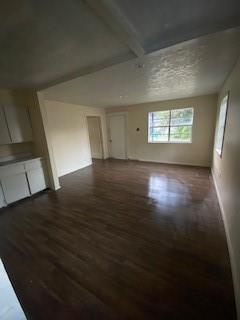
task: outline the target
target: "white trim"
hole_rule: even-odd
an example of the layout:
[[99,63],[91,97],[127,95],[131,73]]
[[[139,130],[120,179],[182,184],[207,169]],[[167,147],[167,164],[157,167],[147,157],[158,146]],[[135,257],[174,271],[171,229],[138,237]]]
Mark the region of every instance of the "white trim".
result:
[[80,170],[92,165],[92,161],[86,161],[85,163],[78,167],[73,169],[70,169],[66,171],[58,176],[60,178],[66,175],[71,174],[78,171],[79,170]]
[[219,188],[217,184],[217,181],[212,167],[211,169],[212,177],[218,200],[221,213],[223,219],[224,227],[226,235],[228,248],[229,252],[230,262],[231,266],[233,283],[235,298],[237,315],[237,319],[239,319],[240,320],[240,288],[237,265],[233,248],[231,243],[231,239],[227,220],[226,215],[223,204],[221,198]]
[[199,163],[195,163],[179,162],[164,161],[160,160],[161,161],[146,159],[140,158],[138,159],[129,157],[128,159],[130,160],[144,162],[154,163],[163,164],[178,165],[198,167],[203,167],[210,168],[211,166],[210,162],[209,165]]
[[192,144],[192,140],[190,141],[148,141],[149,144]]
[[[171,143],[176,143],[191,144],[193,139],[192,138],[193,133],[194,115],[194,107],[192,107],[188,106],[190,107],[172,108],[164,110],[155,111],[151,111],[147,113],[148,119],[147,118],[148,127],[148,131],[147,129],[148,135],[148,143],[162,143],[166,144]],[[168,111],[169,113],[169,124],[167,125],[160,125],[156,127],[164,127],[168,128],[168,140],[166,141],[151,141],[151,137],[150,130],[152,127],[150,117],[151,114],[159,112],[166,112]],[[172,113],[172,111],[183,110],[185,109],[192,109],[193,115],[192,120],[192,124],[190,125],[171,125]],[[179,127],[181,126],[186,126],[191,127],[191,136],[189,141],[172,141],[170,140],[171,130],[172,127]]]
[[[216,148],[215,150],[221,159],[223,151],[225,134],[226,127],[228,110],[229,102],[229,90],[227,93],[222,99],[220,104],[218,116],[217,123],[216,139],[214,147]],[[224,103],[223,105],[225,98],[226,100],[226,105],[225,103],[226,108],[224,116],[223,131],[220,145],[221,144],[220,149],[217,145],[219,136],[220,123],[219,122],[221,118],[220,117],[222,113],[222,108],[224,107]]]

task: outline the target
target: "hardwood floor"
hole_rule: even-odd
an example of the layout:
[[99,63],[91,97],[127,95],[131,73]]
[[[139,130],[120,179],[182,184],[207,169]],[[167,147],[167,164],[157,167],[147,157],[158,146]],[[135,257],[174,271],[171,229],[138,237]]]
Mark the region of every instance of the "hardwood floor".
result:
[[112,160],[103,161],[99,160],[94,165],[65,176],[61,180],[62,188],[56,192],[47,191],[13,205],[0,211],[0,255],[28,319],[205,319],[236,319],[230,266],[225,234],[222,220],[209,169]]

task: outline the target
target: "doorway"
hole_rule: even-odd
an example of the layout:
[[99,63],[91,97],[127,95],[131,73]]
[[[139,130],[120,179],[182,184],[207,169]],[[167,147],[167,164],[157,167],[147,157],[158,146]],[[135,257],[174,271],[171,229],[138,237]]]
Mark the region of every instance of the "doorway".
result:
[[120,159],[127,159],[126,138],[126,115],[124,114],[117,114],[115,115],[113,114],[108,116],[109,136],[109,146],[110,156],[111,158]]
[[90,146],[91,151],[91,155],[93,159],[103,159],[103,148],[102,135],[101,122],[101,118],[97,116],[87,116],[87,120],[89,136]]

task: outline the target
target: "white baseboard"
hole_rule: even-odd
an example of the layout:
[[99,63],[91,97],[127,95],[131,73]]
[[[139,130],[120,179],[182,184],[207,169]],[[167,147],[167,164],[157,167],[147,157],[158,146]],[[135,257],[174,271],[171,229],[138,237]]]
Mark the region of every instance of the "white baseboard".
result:
[[61,189],[61,186],[59,185],[52,190],[56,191],[58,190]]
[[224,224],[225,231],[226,235],[228,248],[229,252],[230,260],[231,265],[233,282],[235,297],[237,313],[237,319],[239,319],[240,320],[240,287],[239,278],[238,274],[237,263],[235,259],[235,254],[232,246],[230,234],[227,220],[226,215],[222,201],[219,189],[217,183],[215,175],[212,168],[211,169],[211,170],[213,181],[218,199],[219,204]]
[[91,165],[92,165],[92,161],[85,161],[87,162],[83,162],[80,166],[76,168],[72,168],[64,172],[60,175],[58,176],[59,178],[71,173],[72,173],[79,170]]
[[210,164],[205,165],[207,164],[196,163],[180,162],[165,161],[161,161],[146,159],[138,158],[140,159],[132,158],[129,157],[128,159],[131,160],[143,162],[157,163],[162,164],[170,164],[177,165],[190,166],[205,167],[210,168]]

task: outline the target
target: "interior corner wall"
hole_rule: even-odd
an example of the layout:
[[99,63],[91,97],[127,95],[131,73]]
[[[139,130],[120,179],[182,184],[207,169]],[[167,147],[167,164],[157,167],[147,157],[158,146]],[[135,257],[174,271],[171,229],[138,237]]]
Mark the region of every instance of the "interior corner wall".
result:
[[226,81],[219,95],[218,106],[223,98],[229,91],[229,99],[226,123],[225,129],[223,149],[221,158],[214,149],[213,156],[213,160],[212,171],[223,216],[226,231],[231,262],[237,310],[238,312],[238,319],[240,319],[240,57],[232,72]]
[[45,104],[49,130],[51,138],[57,171],[59,177],[85,167],[92,163],[88,130],[87,123],[87,116],[99,116],[101,119],[104,158],[108,158],[107,136],[106,127],[105,110],[102,108],[96,108],[55,101],[49,100],[45,100]]
[[51,141],[50,140],[48,130],[44,100],[44,95],[40,92],[31,91],[29,95],[29,107],[32,126],[33,130],[34,144],[34,154],[43,157],[46,161],[47,168],[48,172],[49,181],[49,185],[51,189],[56,190],[60,188],[59,181],[56,171],[56,168],[52,151]]
[[[217,95],[209,95],[190,98],[148,103],[124,107],[114,107],[106,109],[107,114],[117,112],[127,112],[128,123],[127,136],[127,148],[128,158],[136,160],[191,165],[211,167],[212,158],[212,147],[214,139],[214,134],[216,118],[217,102]],[[154,111],[168,110],[183,107],[194,107],[194,118],[192,136],[192,143],[188,144],[178,143],[148,143],[148,113]],[[135,130],[139,127],[139,131]]]

